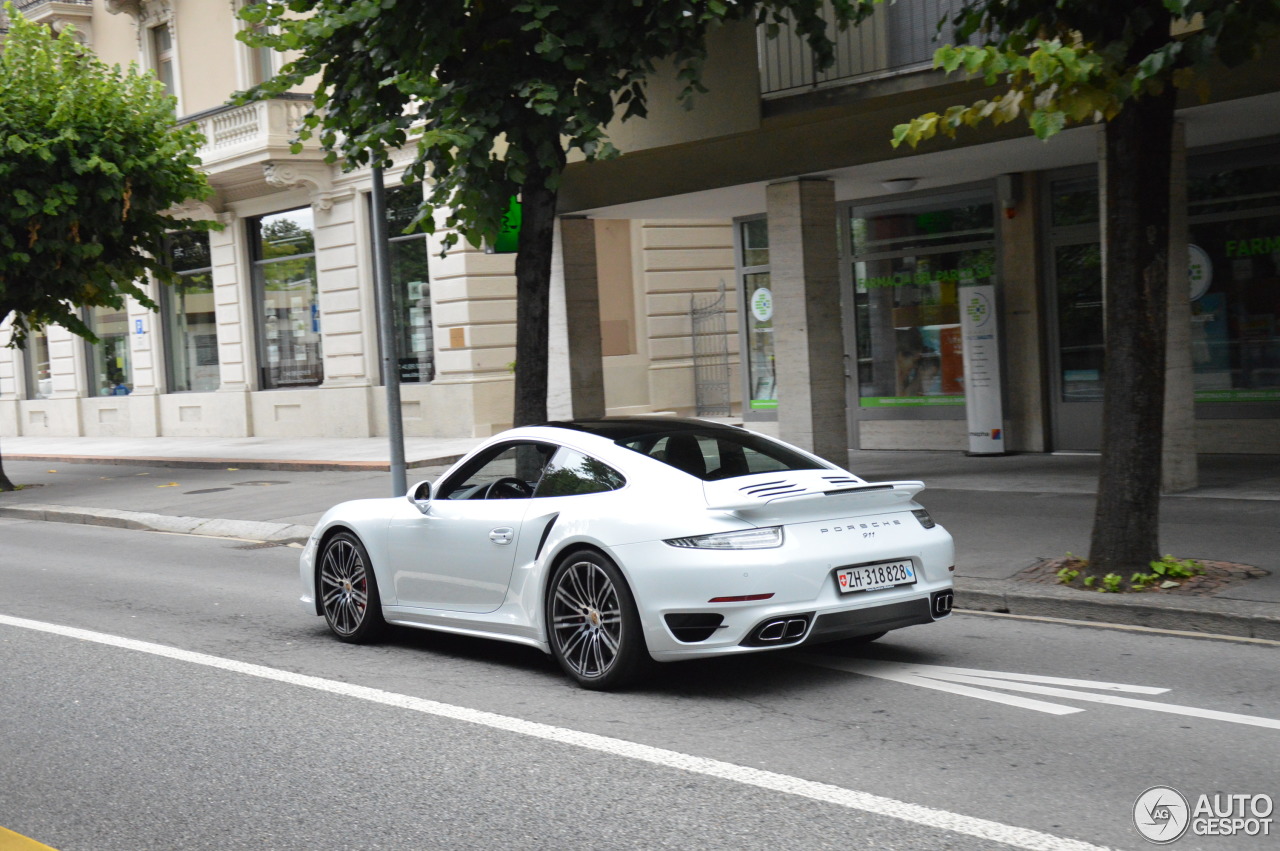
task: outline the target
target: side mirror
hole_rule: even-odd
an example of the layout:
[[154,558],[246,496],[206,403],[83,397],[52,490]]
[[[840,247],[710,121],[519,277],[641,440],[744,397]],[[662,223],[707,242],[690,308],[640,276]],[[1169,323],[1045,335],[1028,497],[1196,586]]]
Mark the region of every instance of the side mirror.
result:
[[405,498],[423,514],[427,514],[430,508],[431,492],[431,486],[429,481],[421,481],[410,488]]

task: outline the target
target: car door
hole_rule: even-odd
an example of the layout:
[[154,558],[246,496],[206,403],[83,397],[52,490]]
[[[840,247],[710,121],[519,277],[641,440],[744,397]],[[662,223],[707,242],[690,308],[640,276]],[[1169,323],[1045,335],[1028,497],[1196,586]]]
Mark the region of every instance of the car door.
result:
[[516,552],[533,491],[555,447],[544,443],[515,442],[497,445],[441,482],[425,513],[392,520],[388,531],[395,592],[398,606],[476,613],[494,612],[503,602],[509,585]]

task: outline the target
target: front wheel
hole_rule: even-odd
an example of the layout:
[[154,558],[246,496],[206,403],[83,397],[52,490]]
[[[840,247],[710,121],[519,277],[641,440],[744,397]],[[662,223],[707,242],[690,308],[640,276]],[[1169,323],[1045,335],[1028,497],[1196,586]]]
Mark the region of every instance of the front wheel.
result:
[[553,654],[564,671],[582,687],[594,690],[615,689],[633,682],[649,667],[650,661],[634,599],[620,570],[608,559],[595,551],[581,550],[570,554],[559,563],[551,578],[547,609],[549,640]]
[[334,535],[326,542],[319,560],[319,591],[324,616],[330,629],[339,640],[351,643],[364,643],[376,639],[385,629],[376,581],[367,552],[360,540],[352,533],[343,531]]

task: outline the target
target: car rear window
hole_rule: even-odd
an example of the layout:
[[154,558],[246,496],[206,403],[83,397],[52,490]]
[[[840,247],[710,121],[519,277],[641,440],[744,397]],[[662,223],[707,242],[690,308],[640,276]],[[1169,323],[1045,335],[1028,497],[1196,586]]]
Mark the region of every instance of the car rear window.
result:
[[665,434],[648,434],[640,437],[616,441],[618,445],[649,456],[705,481],[725,479],[760,473],[795,470],[826,469],[824,465],[783,445],[744,430],[715,429],[702,432],[686,430]]

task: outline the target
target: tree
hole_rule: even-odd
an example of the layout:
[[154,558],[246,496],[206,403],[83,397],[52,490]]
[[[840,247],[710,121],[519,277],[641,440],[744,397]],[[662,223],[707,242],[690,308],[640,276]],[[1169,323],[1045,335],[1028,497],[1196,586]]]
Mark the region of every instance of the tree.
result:
[[978,34],[983,43],[941,47],[935,54],[935,66],[982,76],[989,86],[1005,80],[1009,90],[994,98],[923,115],[895,128],[893,144],[915,144],[941,133],[950,137],[987,119],[996,125],[1024,115],[1036,136],[1046,140],[1072,123],[1105,121],[1105,356],[1102,458],[1088,569],[1090,574],[1126,573],[1157,558],[1167,323],[1170,168],[1177,89],[1196,87],[1203,98],[1207,72],[1215,62],[1231,67],[1257,56],[1265,42],[1280,32],[1280,0],[1131,0],[1123,3],[1092,0],[965,0],[954,19],[960,41]]
[[[174,101],[152,75],[106,66],[76,41],[70,27],[54,38],[47,27],[30,22],[6,2],[9,30],[0,53],[0,218],[0,321],[12,316],[12,347],[22,348],[29,333],[56,323],[91,341],[98,340],[77,314],[78,307],[107,306],[122,308],[128,295],[154,310],[156,306],[137,283],[149,275],[166,284],[179,279],[166,265],[164,243],[172,231],[209,230],[210,223],[178,219],[166,211],[188,200],[206,198],[210,192],[195,152],[204,141],[193,124],[175,128]],[[14,487],[0,468],[0,492]]]
[[[269,0],[245,6],[240,15],[254,26],[240,35],[248,44],[295,52],[277,77],[242,96],[246,99],[270,97],[318,79],[313,108],[304,121],[301,140],[316,134],[334,162],[341,156],[347,169],[388,163],[387,151],[416,140],[416,154],[407,179],[432,181],[414,226],[433,233],[435,209],[445,210],[446,248],[460,236],[475,245],[495,240],[512,196],[520,196],[523,216],[516,263],[518,305],[514,421],[517,426],[546,420],[548,309],[554,219],[559,183],[569,150],[578,149],[588,160],[616,156],[604,130],[612,119],[646,115],[645,84],[660,59],[674,60],[687,99],[698,89],[707,33],[724,22],[756,19],[775,32],[788,17],[814,49],[820,68],[832,63],[833,47],[822,18],[823,0],[566,0],[562,2],[466,0],[395,4],[376,0]],[[831,0],[840,22],[860,21],[879,0]]]

